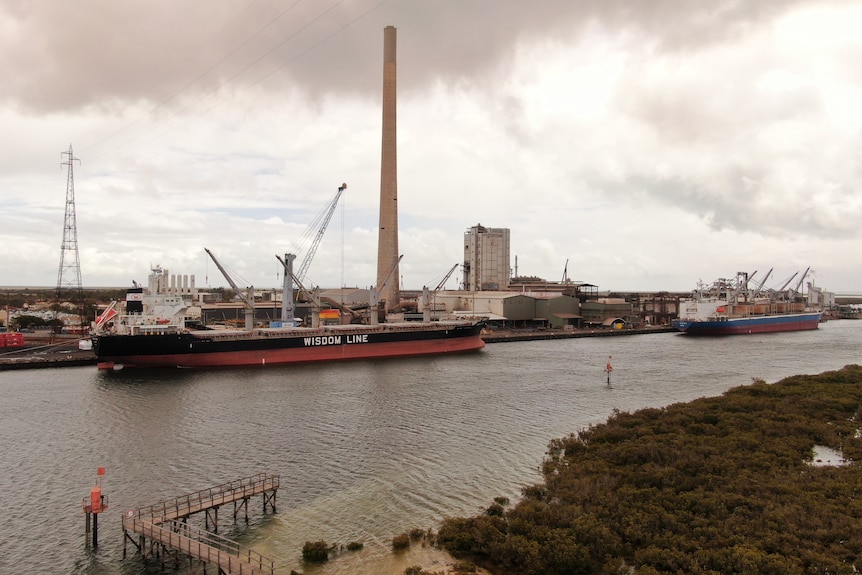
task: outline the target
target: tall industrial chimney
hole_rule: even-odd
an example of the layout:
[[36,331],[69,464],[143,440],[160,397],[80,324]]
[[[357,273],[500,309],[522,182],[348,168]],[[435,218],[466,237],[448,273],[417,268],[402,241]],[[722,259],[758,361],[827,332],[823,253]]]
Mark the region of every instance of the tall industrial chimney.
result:
[[[378,252],[377,287],[380,299],[385,301],[385,309],[388,311],[398,306],[400,297],[400,280],[398,266],[398,220],[397,197],[396,86],[396,30],[394,26],[387,26],[384,30],[384,58],[382,112],[382,144]],[[381,290],[380,288],[388,276],[390,282]]]

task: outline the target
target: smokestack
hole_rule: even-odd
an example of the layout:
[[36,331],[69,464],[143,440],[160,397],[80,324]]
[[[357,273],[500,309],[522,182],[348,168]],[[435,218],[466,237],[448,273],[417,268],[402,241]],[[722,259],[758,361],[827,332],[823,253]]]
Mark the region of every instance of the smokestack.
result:
[[[379,219],[377,287],[380,299],[385,301],[385,307],[388,312],[399,304],[400,294],[400,277],[397,265],[399,256],[398,243],[397,176],[396,101],[396,28],[388,25],[384,30],[384,59],[383,80],[381,177]],[[381,286],[388,276],[390,282],[381,290]]]

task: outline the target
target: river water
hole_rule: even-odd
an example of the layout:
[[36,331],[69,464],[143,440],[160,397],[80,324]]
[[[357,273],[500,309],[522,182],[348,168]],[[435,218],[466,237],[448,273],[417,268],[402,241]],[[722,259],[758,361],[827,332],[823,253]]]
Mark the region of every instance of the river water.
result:
[[[124,560],[121,512],[264,471],[281,475],[276,514],[262,513],[260,497],[249,502],[250,523],[235,523],[228,507],[219,516],[219,532],[274,559],[280,573],[397,575],[413,564],[441,570],[446,555],[417,544],[406,553],[392,554],[391,537],[417,528],[436,529],[442,517],[479,514],[498,495],[516,501],[522,487],[540,481],[538,469],[548,441],[605,420],[614,410],[629,411],[717,395],[758,378],[773,382],[793,374],[824,372],[862,361],[862,320],[825,322],[817,331],[698,339],[673,333],[490,344],[481,352],[469,355],[235,370],[98,371],[95,367],[0,372],[0,454],[0,573],[159,574],[159,565],[143,563],[132,545]],[[85,548],[83,502],[97,479],[97,467],[106,467],[102,488],[110,507],[100,518],[98,550]],[[362,551],[341,553],[322,566],[301,563],[302,544],[320,540],[337,544],[362,541]],[[610,386],[603,371],[610,355],[613,366]]]

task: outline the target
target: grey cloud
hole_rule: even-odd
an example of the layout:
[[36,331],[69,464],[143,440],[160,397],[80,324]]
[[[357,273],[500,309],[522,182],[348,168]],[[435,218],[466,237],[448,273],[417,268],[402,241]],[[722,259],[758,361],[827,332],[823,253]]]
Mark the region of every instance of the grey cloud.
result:
[[707,5],[681,0],[634,2],[627,0],[548,0],[528,3],[517,0],[476,0],[468,2],[418,0],[407,2],[299,2],[295,5],[269,0],[261,0],[242,6],[228,0],[181,2],[122,2],[102,0],[19,2],[7,0],[0,5],[0,68],[5,80],[0,88],[0,101],[32,111],[53,111],[105,106],[114,100],[170,103],[175,96],[197,97],[227,83],[235,90],[254,85],[270,91],[296,87],[313,95],[325,92],[358,92],[375,98],[379,90],[383,26],[399,27],[399,83],[405,90],[420,89],[433,79],[481,81],[488,70],[509,58],[516,43],[542,39],[571,40],[587,26],[596,22],[613,31],[630,31],[646,45],[661,50],[687,50],[745,32],[749,26],[790,8],[795,2],[784,0],[761,0],[757,2],[717,1]]

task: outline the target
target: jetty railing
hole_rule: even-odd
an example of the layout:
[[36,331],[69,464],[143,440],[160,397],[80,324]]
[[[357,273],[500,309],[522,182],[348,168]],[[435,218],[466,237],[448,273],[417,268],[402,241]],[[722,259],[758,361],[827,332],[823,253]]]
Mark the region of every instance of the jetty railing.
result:
[[246,575],[256,575],[266,573],[273,574],[275,570],[275,562],[259,553],[224,537],[180,521],[173,520],[158,524],[145,520],[124,517],[123,522],[124,528],[143,536],[168,548],[178,551],[208,564],[212,563],[217,564],[223,573]]
[[248,502],[254,495],[262,495],[264,512],[269,504],[275,512],[275,499],[279,484],[279,476],[266,473],[259,473],[254,475],[174,498],[124,513],[122,523],[124,534],[123,556],[126,557],[126,542],[130,542],[140,551],[142,558],[154,551],[158,554],[160,548],[167,552],[171,550],[201,561],[205,564],[214,563],[219,566],[219,573],[227,575],[271,575],[274,571],[274,562],[261,554],[206,529],[189,526],[186,520],[192,514],[204,511],[206,527],[212,521],[213,529],[217,530],[218,510],[220,506],[233,502],[235,520],[239,509],[244,509],[248,522]]
[[278,490],[280,476],[263,472],[248,477],[235,480],[195,492],[170,499],[134,510],[131,515],[126,516],[140,519],[148,519],[154,523],[158,523],[184,517],[210,508],[244,499],[268,491]]

